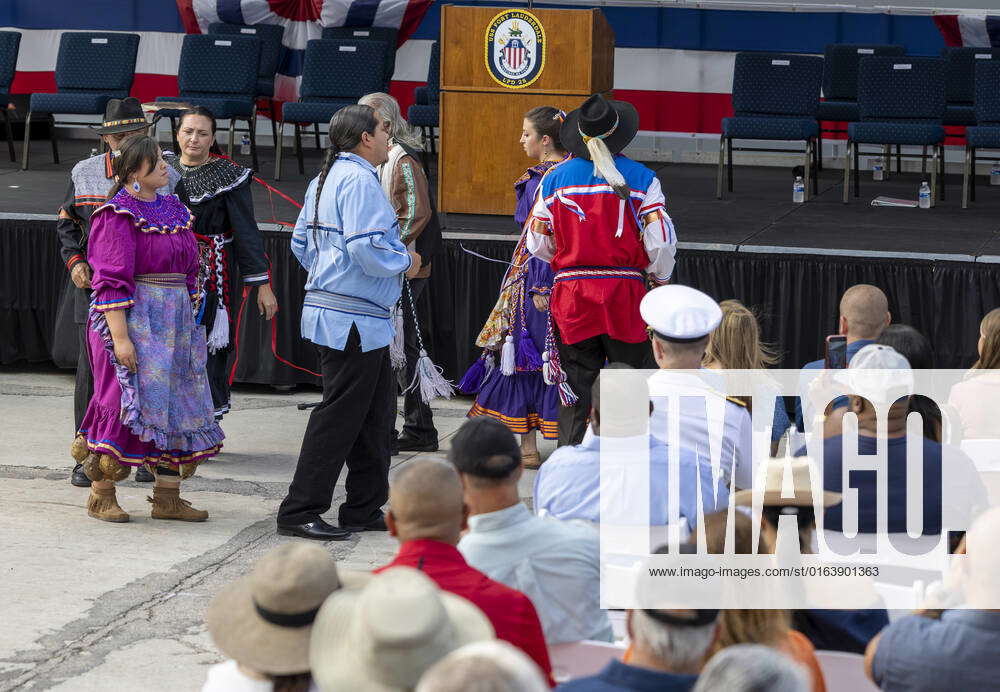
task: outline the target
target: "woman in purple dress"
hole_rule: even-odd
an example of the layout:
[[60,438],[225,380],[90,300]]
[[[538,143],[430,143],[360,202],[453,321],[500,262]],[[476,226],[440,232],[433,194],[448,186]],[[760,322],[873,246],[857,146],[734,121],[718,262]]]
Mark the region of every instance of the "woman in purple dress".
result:
[[[535,431],[539,430],[546,439],[557,439],[559,396],[556,386],[547,384],[543,379],[541,354],[545,352],[549,318],[548,304],[552,286],[553,274],[549,264],[530,255],[525,245],[526,224],[537,196],[538,185],[547,171],[565,158],[566,153],[558,139],[564,113],[552,107],[540,106],[525,113],[520,141],[528,157],[539,160],[514,183],[517,204],[514,218],[522,233],[502,283],[499,298],[476,342],[485,351],[459,383],[459,389],[467,393],[477,393],[476,400],[468,415],[488,415],[499,420],[521,436],[522,459],[526,468],[538,468],[540,462]],[[500,367],[494,367],[494,351],[501,351]]]
[[116,500],[115,482],[128,477],[131,466],[149,466],[155,474],[151,516],[155,519],[204,521],[209,515],[179,497],[180,479],[191,476],[197,464],[220,451],[223,433],[214,419],[211,395],[206,374],[206,340],[204,328],[197,325],[193,315],[200,303],[198,248],[192,229],[192,214],[175,195],[157,195],[156,190],[167,183],[167,166],[154,139],[141,135],[128,141],[113,162],[115,184],[106,203],[93,212],[87,259],[93,271],[87,347],[94,376],[95,391],[71,451],[93,483],[87,505],[89,516],[114,523],[130,520]]

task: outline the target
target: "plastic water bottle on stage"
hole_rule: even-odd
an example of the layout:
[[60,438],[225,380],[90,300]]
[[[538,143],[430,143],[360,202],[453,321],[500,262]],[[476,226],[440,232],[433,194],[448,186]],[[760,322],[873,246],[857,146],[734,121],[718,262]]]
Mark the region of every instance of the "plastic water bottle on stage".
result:
[[881,158],[877,158],[874,162],[873,167],[873,180],[878,181],[884,181],[884,167],[883,162]]
[[991,186],[1000,185],[1000,162],[995,162],[992,166],[990,173],[989,180]]
[[802,176],[796,176],[793,186],[793,203],[804,203],[804,194],[805,188]]
[[241,152],[241,155],[249,155],[251,152],[250,143],[250,139],[248,135],[243,135],[242,140],[240,152]]
[[919,189],[919,193],[918,197],[919,201],[919,208],[924,209],[929,209],[931,205],[931,194],[929,184],[925,181],[923,181]]

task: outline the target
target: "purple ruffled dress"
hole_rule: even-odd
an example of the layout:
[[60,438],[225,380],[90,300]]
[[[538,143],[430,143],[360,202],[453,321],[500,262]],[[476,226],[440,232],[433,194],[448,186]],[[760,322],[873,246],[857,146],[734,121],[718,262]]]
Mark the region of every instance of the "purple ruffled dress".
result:
[[[198,299],[198,246],[191,229],[193,216],[175,195],[158,195],[156,201],[144,202],[123,190],[93,213],[87,256],[93,271],[88,337],[88,348],[94,379],[94,393],[79,431],[91,452],[110,455],[124,465],[161,465],[174,468],[206,459],[220,451],[224,434],[214,419],[211,395],[206,374],[206,337],[204,327],[195,323],[192,306]],[[117,362],[105,313],[114,310],[127,310],[127,331],[136,351],[137,373],[131,373]]]
[[[478,394],[468,416],[488,415],[501,421],[517,434],[524,434],[538,428],[546,439],[557,439],[559,400],[557,387],[545,384],[541,370],[541,361],[534,356],[526,358],[522,346],[518,344],[518,366],[513,375],[504,376],[499,366],[490,370],[481,383],[475,383],[465,392]],[[532,295],[550,295],[553,281],[553,273],[549,264],[530,255],[525,246],[525,224],[530,215],[542,177],[555,162],[544,162],[531,167],[515,182],[516,208],[514,219],[522,231],[522,236],[515,250],[511,267],[504,279],[504,284],[520,282],[516,292],[518,299],[511,304],[507,318],[516,343],[519,330],[525,329],[536,354],[544,353],[549,313],[535,309]],[[470,368],[469,374],[482,370],[482,358]],[[476,378],[471,376],[462,379],[467,383]]]

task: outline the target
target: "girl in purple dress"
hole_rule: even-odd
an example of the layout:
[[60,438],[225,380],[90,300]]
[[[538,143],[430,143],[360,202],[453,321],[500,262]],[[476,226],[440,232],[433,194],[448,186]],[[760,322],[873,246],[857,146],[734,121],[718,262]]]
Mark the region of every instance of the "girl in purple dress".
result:
[[192,231],[192,214],[175,195],[157,195],[156,190],[167,183],[167,166],[154,139],[142,135],[128,140],[112,164],[116,182],[106,203],[93,212],[87,259],[93,270],[88,336],[88,351],[96,388],[71,451],[93,483],[87,506],[89,516],[106,521],[123,522],[130,520],[116,500],[115,482],[128,477],[131,466],[149,465],[155,474],[151,517],[157,519],[204,521],[209,515],[179,497],[180,479],[190,476],[199,462],[219,452],[224,435],[214,419],[212,401],[206,374],[206,340],[204,328],[196,324],[194,313],[200,302],[198,247]]
[[[530,255],[525,245],[526,224],[536,199],[538,185],[547,171],[565,158],[566,153],[558,139],[564,113],[552,107],[540,106],[525,113],[520,142],[528,156],[540,162],[528,169],[514,184],[517,204],[514,218],[522,233],[502,283],[499,298],[477,340],[477,345],[484,349],[483,354],[462,379],[458,388],[467,393],[477,393],[476,400],[468,415],[488,415],[499,420],[521,436],[522,459],[526,468],[538,468],[540,462],[535,431],[539,430],[546,439],[557,439],[559,396],[556,386],[546,384],[543,379],[541,354],[546,350],[546,336],[548,329],[548,304],[552,286],[553,274],[549,264]],[[500,367],[495,367],[494,354],[497,350],[501,352]]]

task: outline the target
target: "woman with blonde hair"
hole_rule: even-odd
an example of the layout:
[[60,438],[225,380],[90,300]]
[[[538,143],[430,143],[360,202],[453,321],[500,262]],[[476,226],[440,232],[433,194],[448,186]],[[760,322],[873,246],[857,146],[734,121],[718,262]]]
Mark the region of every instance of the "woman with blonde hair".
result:
[[[703,360],[704,367],[711,369],[742,370],[759,370],[769,368],[780,362],[780,355],[774,348],[761,340],[759,323],[755,313],[736,299],[721,301],[722,320],[710,336]],[[775,384],[775,407],[771,435],[771,455],[776,456],[779,441],[791,424],[782,398]],[[752,412],[752,402],[747,402],[747,409]]]
[[[790,610],[774,609],[727,609],[720,612],[720,634],[712,653],[730,646],[745,644],[758,644],[768,646],[787,655],[806,669],[811,679],[812,692],[825,692],[825,682],[816,657],[813,645],[805,635],[792,629],[792,619]],[[752,521],[748,515],[738,510],[730,518],[735,522],[733,548],[735,554],[767,553],[771,550],[767,533],[761,532],[761,549],[755,552],[752,540]],[[725,540],[728,529],[727,512],[705,516],[705,534],[706,546],[709,554],[721,554],[725,552]]]
[[947,404],[957,411],[961,423],[963,438],[970,439],[996,439],[996,411],[1000,403],[1000,342],[1000,308],[995,308],[985,315],[980,324],[980,330],[977,348],[979,357],[968,373],[965,380],[953,387]]

